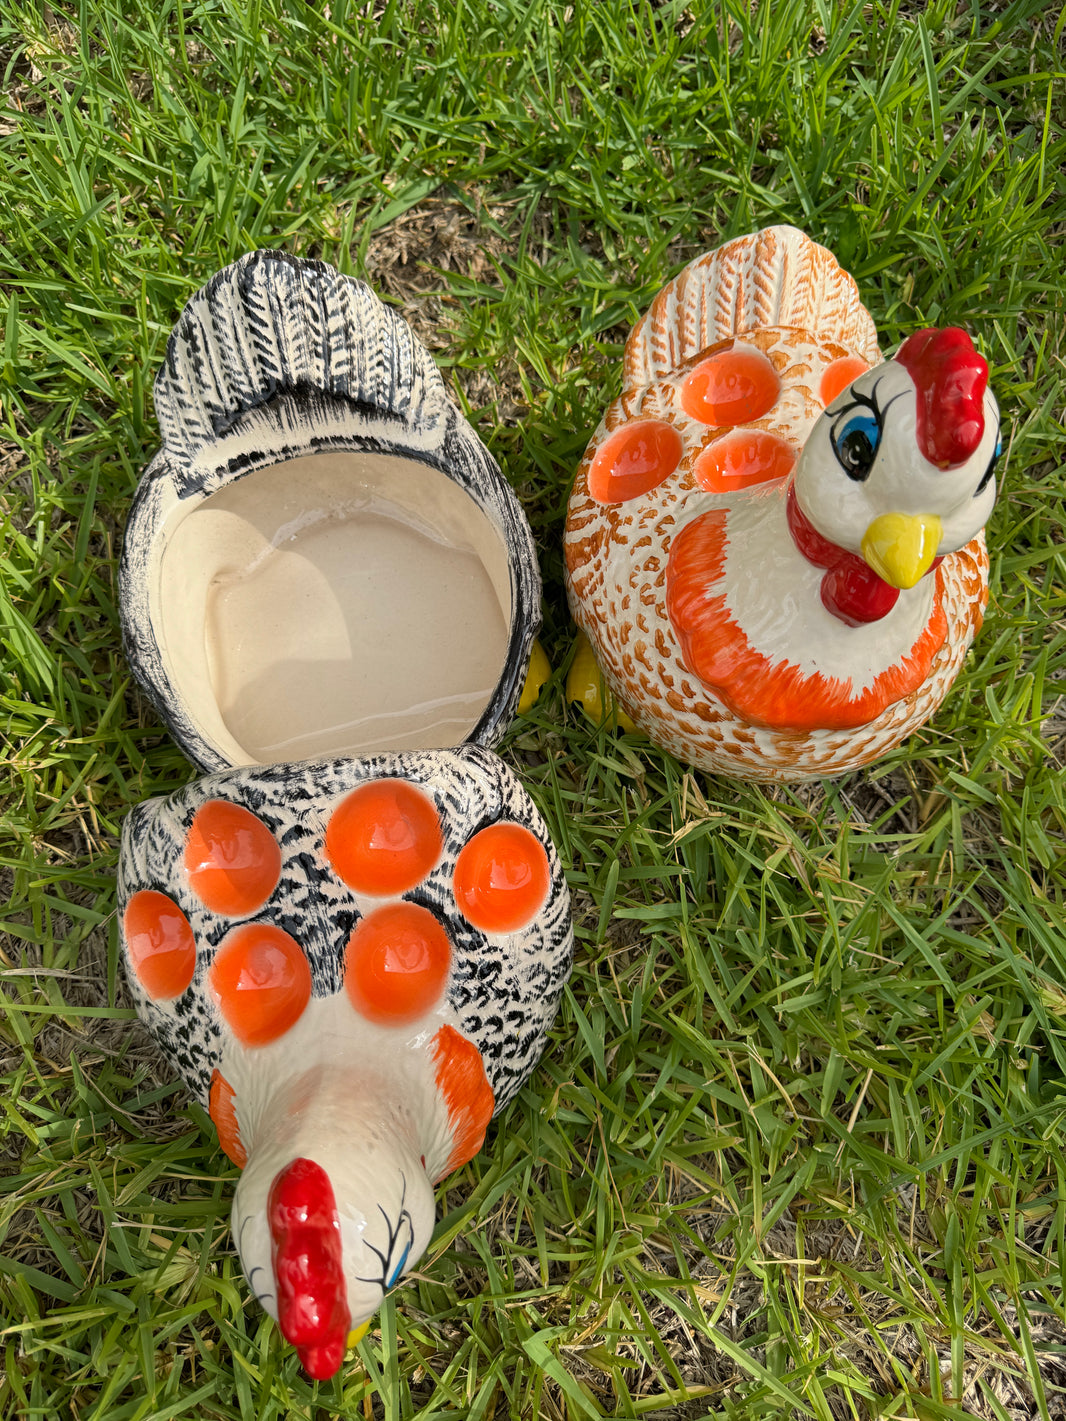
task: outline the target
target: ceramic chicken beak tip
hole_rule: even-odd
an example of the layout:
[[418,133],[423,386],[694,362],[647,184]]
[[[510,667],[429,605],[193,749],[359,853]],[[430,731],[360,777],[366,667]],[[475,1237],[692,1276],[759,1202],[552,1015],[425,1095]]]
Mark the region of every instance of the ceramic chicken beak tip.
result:
[[871,523],[862,539],[862,553],[870,567],[891,586],[903,590],[915,587],[929,569],[936,555],[943,533],[941,521],[936,515],[911,515],[892,513],[880,516]]
[[358,1344],[366,1335],[370,1327],[371,1320],[368,1319],[351,1330],[348,1335],[346,1345],[349,1350],[354,1349]]

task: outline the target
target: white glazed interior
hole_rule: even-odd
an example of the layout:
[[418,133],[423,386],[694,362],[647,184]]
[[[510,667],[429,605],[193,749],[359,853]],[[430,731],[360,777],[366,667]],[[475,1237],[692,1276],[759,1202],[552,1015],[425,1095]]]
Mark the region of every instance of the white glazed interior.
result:
[[503,536],[467,492],[445,474],[413,459],[345,451],[296,458],[240,477],[202,500],[173,504],[159,543],[154,622],[170,679],[203,737],[233,765],[452,746],[468,738],[504,673],[512,611],[507,549]]

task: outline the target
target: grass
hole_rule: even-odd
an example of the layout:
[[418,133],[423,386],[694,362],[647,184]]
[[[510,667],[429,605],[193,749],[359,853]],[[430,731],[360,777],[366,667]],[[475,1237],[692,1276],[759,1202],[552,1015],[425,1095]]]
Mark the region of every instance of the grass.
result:
[[[0,1248],[4,1416],[128,1421],[198,1418],[607,1417],[1026,1418],[1066,1417],[1066,1317],[1062,1291],[1066,1099],[1066,641],[1063,521],[1066,20],[1044,2],[835,5],[802,0],[693,6],[637,0],[472,0],[315,6],[271,0],[6,0],[1,20],[0,217],[3,726],[0,867],[8,882],[2,966]],[[245,1289],[227,1235],[234,1170],[133,1019],[117,965],[113,874],[120,821],[132,803],[183,784],[191,772],[132,684],[119,650],[113,569],[130,492],[157,444],[149,386],[183,299],[225,262],[261,245],[282,246],[369,277],[434,346],[456,393],[522,495],[541,548],[552,686],[504,749],[550,820],[574,893],[577,965],[550,1051],[479,1157],[443,1190],[432,1250],[338,1379],[313,1389]],[[873,769],[835,784],[772,791],[701,777],[637,739],[593,733],[561,695],[570,637],[559,537],[570,477],[601,410],[618,388],[624,331],[681,263],[722,238],[785,219],[829,245],[857,278],[887,346],[928,322],[965,322],[989,354],[1008,448],[1004,489],[989,530],[994,586],[987,623],[954,692],[933,722]]]

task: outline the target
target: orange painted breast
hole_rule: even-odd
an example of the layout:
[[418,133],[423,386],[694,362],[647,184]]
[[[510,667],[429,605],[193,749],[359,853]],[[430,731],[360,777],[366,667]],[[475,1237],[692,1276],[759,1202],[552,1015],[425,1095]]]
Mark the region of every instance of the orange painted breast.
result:
[[212,1074],[209,1097],[209,1115],[215,1125],[221,1147],[232,1163],[243,1169],[247,1161],[247,1154],[241,1140],[234,1100],[234,1091],[220,1071],[215,1069]]
[[453,1135],[452,1150],[441,1178],[469,1161],[481,1148],[486,1130],[493,1114],[495,1099],[477,1048],[450,1025],[443,1025],[433,1039],[437,1086],[447,1106]]

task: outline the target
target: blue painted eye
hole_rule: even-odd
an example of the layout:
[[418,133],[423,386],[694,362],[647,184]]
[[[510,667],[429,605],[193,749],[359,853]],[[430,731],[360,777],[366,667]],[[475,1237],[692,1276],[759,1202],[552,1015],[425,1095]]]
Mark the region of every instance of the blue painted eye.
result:
[[407,1244],[396,1267],[387,1281],[386,1287],[390,1289],[402,1273],[408,1259],[413,1240],[410,1240]]
[[864,481],[871,468],[881,437],[881,428],[873,414],[863,411],[849,416],[840,428],[832,430],[831,439],[835,455],[848,477],[856,481]]
[[974,494],[975,498],[984,492],[992,477],[997,463],[1002,453],[1002,434],[1000,433],[997,439],[996,446],[988,466],[976,488]]

